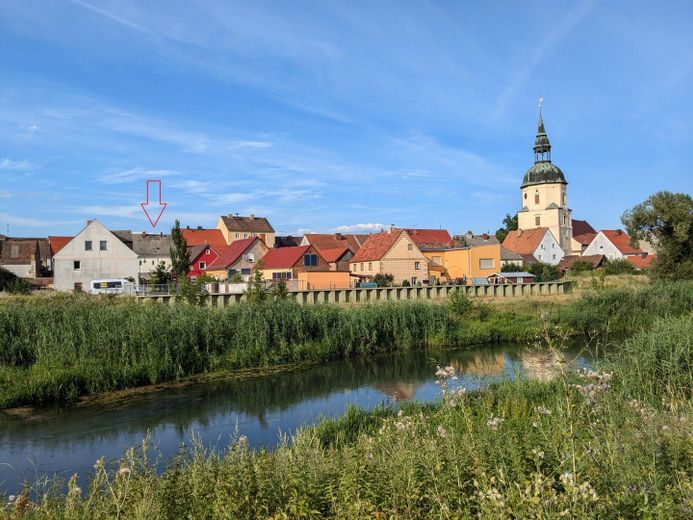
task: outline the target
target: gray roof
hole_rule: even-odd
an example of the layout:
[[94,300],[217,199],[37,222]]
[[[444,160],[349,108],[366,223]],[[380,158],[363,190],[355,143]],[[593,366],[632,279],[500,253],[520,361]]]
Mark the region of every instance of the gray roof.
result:
[[136,233],[125,230],[117,230],[111,232],[115,235],[136,254],[141,257],[166,257],[170,256],[170,250],[172,242],[170,235],[158,234]]
[[273,233],[274,231],[267,218],[263,217],[256,217],[255,215],[243,216],[229,214],[227,215],[222,215],[221,218],[228,230],[233,231],[264,233]]
[[501,260],[512,261],[518,261],[522,262],[523,258],[520,254],[514,252],[502,246],[501,247]]
[[484,245],[499,244],[499,240],[493,235],[489,234],[475,235],[467,233],[462,237],[468,246],[477,246]]
[[527,272],[503,272],[498,274],[502,275],[500,276],[516,278],[517,277],[535,277],[535,275],[531,273]]
[[188,251],[190,260],[192,261],[197,258],[200,254],[208,248],[211,247],[206,243],[202,243],[204,244],[195,245],[197,246],[188,247]]

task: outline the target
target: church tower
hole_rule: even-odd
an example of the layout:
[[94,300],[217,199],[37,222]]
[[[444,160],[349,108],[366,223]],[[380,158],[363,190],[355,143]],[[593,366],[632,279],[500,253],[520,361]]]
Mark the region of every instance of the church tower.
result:
[[518,229],[523,230],[541,227],[549,228],[566,255],[570,255],[572,251],[572,224],[571,211],[567,205],[567,182],[561,169],[551,162],[551,145],[546,133],[542,116],[540,99],[538,128],[534,146],[534,165],[526,172],[521,186],[522,208],[518,213]]

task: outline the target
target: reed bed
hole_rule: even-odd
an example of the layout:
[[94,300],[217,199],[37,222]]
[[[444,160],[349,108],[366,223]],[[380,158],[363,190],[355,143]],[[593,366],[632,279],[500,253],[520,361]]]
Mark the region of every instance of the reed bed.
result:
[[221,309],[186,305],[140,304],[126,300],[82,297],[24,298],[0,304],[0,409],[16,405],[71,401],[78,396],[174,380],[211,371],[306,361],[322,361],[341,357],[438,346],[461,346],[487,342],[532,340],[548,329],[555,334],[613,330],[631,332],[644,326],[657,316],[679,315],[693,310],[693,282],[674,284],[653,284],[637,289],[609,289],[586,295],[566,304],[529,305],[519,301],[516,310],[496,311],[487,306],[463,306],[465,313],[446,303],[394,302],[345,307],[334,305],[299,305],[289,301],[237,305]]
[[690,387],[693,352],[693,315],[655,319],[649,328],[613,345],[612,353],[598,370],[576,374],[564,371],[551,382],[521,380],[499,384],[470,395],[457,385],[452,367],[441,367],[437,373],[441,386],[441,401],[434,405],[411,404],[400,409],[349,410],[345,416],[305,429],[274,452],[251,451],[245,438],[237,436],[226,450],[215,452],[198,445],[183,449],[161,474],[155,464],[156,451],[146,442],[114,463],[98,460],[88,488],[80,489],[74,477],[67,486],[49,482],[29,487],[20,495],[6,498],[0,517],[15,518],[473,518],[691,518],[693,497],[692,414]]

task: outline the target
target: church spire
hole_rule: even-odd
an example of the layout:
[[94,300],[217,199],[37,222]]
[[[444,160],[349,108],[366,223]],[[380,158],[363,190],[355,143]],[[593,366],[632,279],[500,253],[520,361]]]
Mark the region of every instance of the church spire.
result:
[[551,152],[550,154],[551,146],[545,130],[542,115],[542,110],[543,98],[540,98],[538,106],[539,114],[538,128],[534,146],[533,148],[535,157],[535,163],[546,161],[551,162]]

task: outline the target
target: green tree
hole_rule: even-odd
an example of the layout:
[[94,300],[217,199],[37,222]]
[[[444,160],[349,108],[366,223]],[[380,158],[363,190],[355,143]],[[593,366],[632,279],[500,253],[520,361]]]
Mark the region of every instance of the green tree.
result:
[[651,273],[653,277],[663,279],[693,279],[693,200],[690,195],[683,193],[673,193],[666,191],[662,191],[651,196],[642,203],[625,212],[621,219],[632,241],[647,240],[655,242],[656,258],[652,264]]
[[26,295],[30,294],[31,290],[31,286],[27,280],[23,278],[16,277],[6,285],[6,291],[11,294],[20,295]]
[[171,272],[168,270],[164,261],[160,261],[156,266],[154,270],[150,272],[151,276],[152,283],[158,285],[163,285],[168,284],[171,280]]
[[254,303],[261,303],[267,299],[269,292],[266,286],[263,276],[264,263],[261,259],[256,265],[255,269],[251,278],[248,283],[248,286],[246,292],[247,301]]
[[523,271],[524,267],[520,264],[514,263],[508,263],[510,264],[503,265],[501,268],[501,272],[519,272]]
[[277,301],[284,300],[288,299],[288,290],[286,282],[284,279],[280,279],[277,283],[275,283],[272,289],[272,294],[276,302]]
[[0,290],[5,290],[9,284],[18,278],[15,274],[8,270],[4,268],[0,267]]
[[630,274],[634,273],[636,269],[628,260],[624,259],[616,259],[614,260],[606,261],[603,265],[601,269],[605,275],[609,275]]
[[179,220],[176,220],[174,226],[171,231],[171,239],[172,241],[170,251],[172,267],[171,270],[172,277],[177,280],[181,280],[185,279],[190,267],[191,262],[186,240],[182,233]]
[[231,283],[240,283],[243,281],[242,276],[240,272],[236,272],[228,278],[228,282]]
[[495,233],[496,238],[502,243],[510,231],[518,230],[518,218],[517,213],[514,217],[509,214],[507,214],[503,220],[503,227],[499,228]]
[[377,284],[379,288],[380,287],[388,287],[392,285],[394,281],[394,276],[391,274],[387,274],[377,273],[373,278],[373,282]]
[[583,260],[577,260],[570,266],[569,271],[572,274],[579,273],[588,272],[593,270],[593,266],[590,262]]
[[560,276],[560,271],[558,266],[548,264],[539,262],[529,265],[526,271],[536,276],[535,281],[540,282],[544,282],[558,280]]

